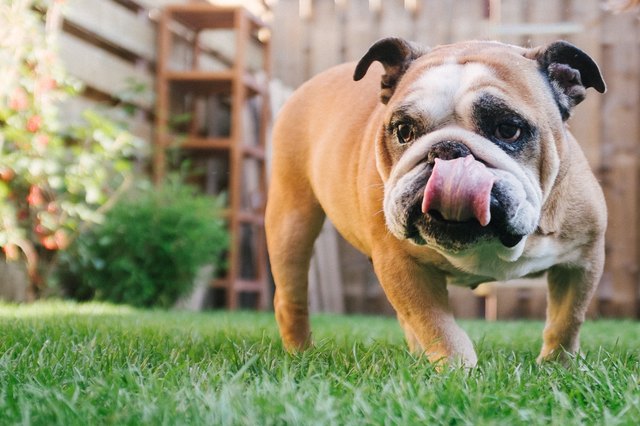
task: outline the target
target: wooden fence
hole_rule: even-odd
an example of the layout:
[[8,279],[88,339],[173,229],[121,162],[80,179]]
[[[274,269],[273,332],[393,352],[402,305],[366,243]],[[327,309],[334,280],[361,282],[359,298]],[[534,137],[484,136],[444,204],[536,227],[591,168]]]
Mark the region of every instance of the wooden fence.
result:
[[[294,88],[317,73],[337,63],[358,59],[374,41],[384,36],[400,36],[431,46],[470,38],[493,39],[532,47],[558,39],[566,39],[584,49],[599,63],[608,86],[608,91],[603,97],[591,90],[586,101],[580,105],[570,123],[604,189],[609,209],[606,270],[590,311],[591,316],[640,317],[640,290],[638,270],[640,235],[638,208],[640,127],[638,123],[640,116],[640,28],[637,15],[631,13],[615,15],[605,10],[601,0],[404,0],[280,0],[273,6],[274,24],[274,76]],[[528,316],[542,317],[545,306],[545,286],[536,282],[517,285],[501,284],[488,288],[479,296],[462,289],[451,290],[456,311],[463,316],[477,316],[485,312],[498,317]],[[338,241],[340,270],[347,311],[390,311],[368,262],[342,241]]]

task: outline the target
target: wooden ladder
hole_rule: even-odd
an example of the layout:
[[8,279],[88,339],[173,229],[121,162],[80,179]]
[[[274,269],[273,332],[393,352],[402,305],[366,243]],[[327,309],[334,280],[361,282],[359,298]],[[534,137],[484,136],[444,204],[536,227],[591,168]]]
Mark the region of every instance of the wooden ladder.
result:
[[[241,7],[222,7],[201,3],[168,6],[163,9],[158,27],[157,101],[154,161],[154,180],[161,183],[166,174],[168,148],[178,145],[181,152],[193,158],[214,153],[225,155],[228,160],[228,206],[224,213],[228,223],[231,239],[226,276],[212,281],[213,288],[224,289],[227,309],[240,308],[240,293],[253,294],[254,308],[265,309],[270,303],[264,230],[264,208],[266,200],[266,176],[265,153],[268,126],[270,118],[268,85],[270,65],[270,33],[266,25]],[[221,136],[201,135],[198,130],[197,98],[219,97],[229,103],[230,129],[228,135]],[[176,135],[169,127],[173,104],[182,96],[192,98],[192,114],[188,128],[183,134]],[[172,50],[176,38],[190,41],[192,64],[185,70],[176,70]],[[247,142],[251,139],[245,114],[249,99],[260,99],[257,137],[253,144]],[[257,166],[257,191],[248,195],[244,167],[252,162]],[[250,70],[248,58],[252,46],[261,50],[262,60],[260,70]],[[225,70],[203,70],[201,57],[227,65]],[[232,30],[235,38],[232,46],[227,38],[205,32],[219,29]],[[231,59],[218,52],[218,48],[229,51],[230,46],[234,48]],[[256,71],[261,71],[262,79],[256,78]],[[248,248],[245,240],[251,241]]]

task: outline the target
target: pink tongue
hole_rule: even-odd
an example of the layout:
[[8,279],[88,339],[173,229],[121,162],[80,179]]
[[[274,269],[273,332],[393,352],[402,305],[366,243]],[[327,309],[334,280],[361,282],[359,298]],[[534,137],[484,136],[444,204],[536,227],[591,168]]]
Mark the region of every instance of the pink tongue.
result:
[[425,189],[422,207],[422,212],[426,213],[430,210],[435,210],[440,212],[444,219],[459,222],[466,221],[475,217],[482,226],[488,225],[491,219],[490,210],[490,196],[495,178],[483,163],[476,161],[472,154],[465,157],[448,160],[435,159],[434,167]]

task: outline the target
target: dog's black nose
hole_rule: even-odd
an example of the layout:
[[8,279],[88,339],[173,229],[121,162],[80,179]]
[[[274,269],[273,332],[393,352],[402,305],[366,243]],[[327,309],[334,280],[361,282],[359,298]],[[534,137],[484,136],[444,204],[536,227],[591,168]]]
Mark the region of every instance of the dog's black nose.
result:
[[442,141],[433,145],[428,153],[427,163],[433,164],[436,158],[443,160],[450,160],[462,157],[466,157],[472,153],[467,146],[458,141]]

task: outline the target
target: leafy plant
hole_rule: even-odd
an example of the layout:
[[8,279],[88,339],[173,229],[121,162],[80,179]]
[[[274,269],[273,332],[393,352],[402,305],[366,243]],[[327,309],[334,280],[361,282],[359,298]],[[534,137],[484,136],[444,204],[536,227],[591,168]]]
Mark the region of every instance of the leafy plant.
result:
[[81,235],[61,260],[60,282],[72,297],[82,300],[93,298],[138,306],[154,306],[167,307],[173,305],[177,298],[191,291],[197,269],[207,263],[213,263],[220,268],[222,255],[228,245],[228,235],[224,221],[220,214],[223,199],[199,195],[194,188],[181,184],[174,179],[157,189],[148,186],[131,194],[106,214],[104,223]]
[[129,158],[143,151],[143,142],[95,112],[87,112],[84,125],[72,127],[63,124],[59,117],[58,104],[67,97],[79,95],[80,85],[67,76],[56,53],[57,36],[61,25],[61,1],[47,0],[15,0],[0,3],[0,134],[0,246],[8,260],[26,260],[31,287],[31,296],[35,297],[38,289],[44,287],[50,264],[55,263],[56,252],[66,247],[83,228],[101,221],[104,214],[131,180]]

